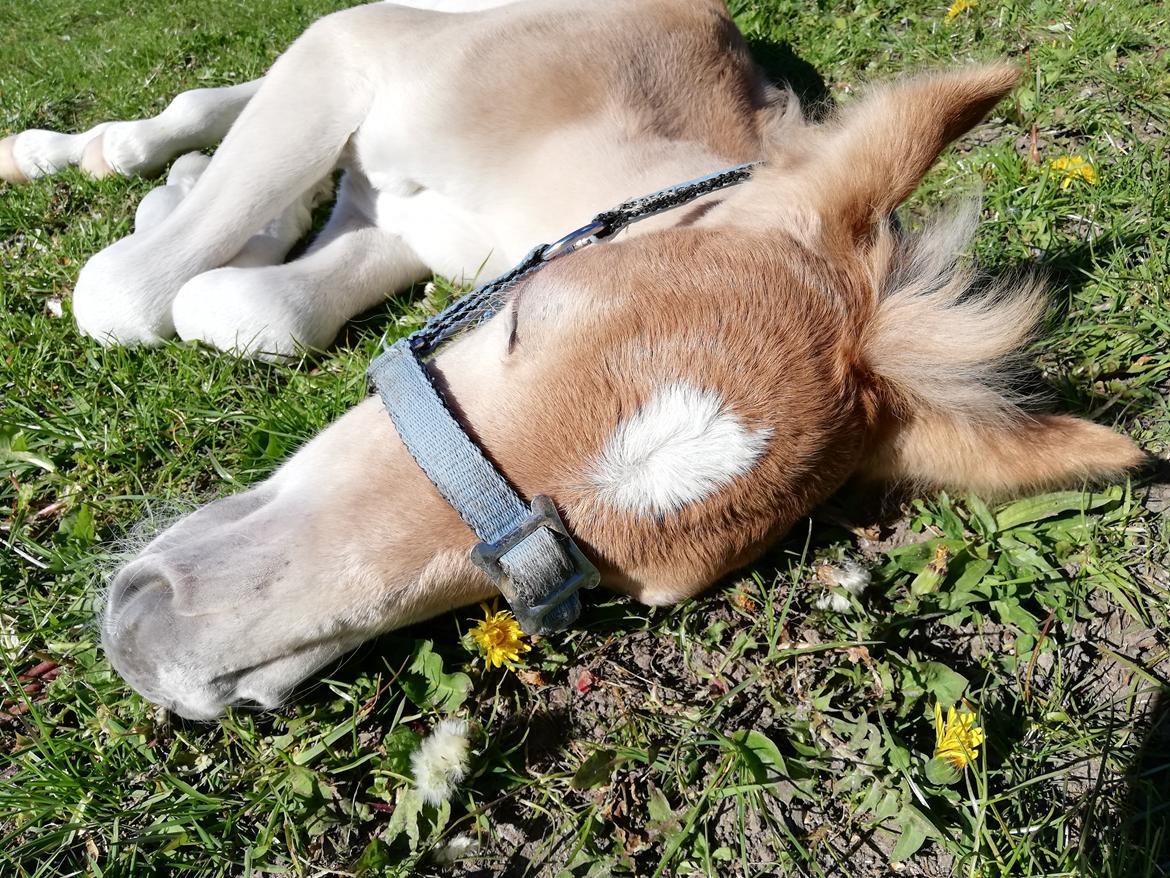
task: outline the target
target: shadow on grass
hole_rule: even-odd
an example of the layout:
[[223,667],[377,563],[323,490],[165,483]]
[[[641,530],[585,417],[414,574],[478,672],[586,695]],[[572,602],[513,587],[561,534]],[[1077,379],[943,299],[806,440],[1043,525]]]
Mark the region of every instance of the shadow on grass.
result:
[[[1070,304],[1091,279],[1093,273],[1119,253],[1130,254],[1141,251],[1148,245],[1141,235],[1124,235],[1098,239],[1092,242],[1048,251],[1036,259],[1000,267],[988,266],[992,276],[1020,276],[1033,273],[1044,281],[1049,293],[1050,309],[1041,331],[1041,340],[1058,334],[1068,321]],[[1078,380],[1072,376],[1042,377],[1039,372],[1030,373],[1017,389],[1036,400],[1040,405],[1062,413],[1075,414],[1094,420],[1130,420],[1140,416],[1140,406],[1153,400],[1148,393],[1144,398],[1140,391],[1128,397],[1104,392],[1102,383],[1128,374],[1121,372],[1097,372],[1090,378],[1083,376]]]
[[754,59],[770,81],[778,85],[787,85],[800,100],[804,117],[811,121],[823,121],[834,107],[827,85],[815,67],[795,53],[788,42],[774,43],[758,40],[749,40],[748,45]]
[[1161,689],[1152,696],[1145,711],[1141,744],[1126,774],[1119,807],[1112,807],[1107,793],[1100,781],[1082,808],[1085,815],[1086,829],[1081,838],[1081,859],[1086,873],[1109,878],[1156,878],[1170,874],[1170,688],[1164,680]]

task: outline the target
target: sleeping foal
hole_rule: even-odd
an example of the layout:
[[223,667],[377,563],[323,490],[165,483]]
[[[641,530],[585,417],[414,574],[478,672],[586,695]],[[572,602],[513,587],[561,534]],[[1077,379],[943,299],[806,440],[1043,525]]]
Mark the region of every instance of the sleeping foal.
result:
[[[609,586],[652,605],[685,599],[752,560],[849,478],[857,476],[997,494],[1120,476],[1144,458],[1132,441],[1079,418],[1024,414],[1008,395],[1008,367],[1043,313],[1043,293],[1030,281],[976,285],[959,257],[974,228],[970,213],[906,236],[891,218],[946,145],[976,124],[1017,81],[1015,68],[992,65],[921,77],[874,90],[824,125],[806,125],[792,104],[761,81],[721,4],[704,0],[623,0],[566,11],[560,3],[537,0],[482,13],[445,16],[383,4],[334,15],[313,27],[273,67],[201,177],[163,220],[95,256],[79,278],[75,311],[82,329],[105,340],[156,342],[174,333],[250,352],[290,353],[297,343],[326,344],[344,319],[429,270],[458,275],[488,258],[487,272],[508,267],[538,240],[550,240],[624,198],[740,161],[766,159],[751,181],[639,226],[636,232],[561,259],[515,286],[507,307],[445,349],[429,366],[463,424],[522,496],[548,495]],[[266,482],[205,507],[161,534],[113,580],[103,626],[103,642],[117,670],[143,695],[188,717],[214,717],[233,702],[275,705],[312,671],[369,637],[491,596],[494,588],[467,556],[476,538],[415,465],[378,400],[369,398],[308,444]],[[338,165],[347,169],[339,205],[320,243],[288,266],[228,266],[253,235]]]

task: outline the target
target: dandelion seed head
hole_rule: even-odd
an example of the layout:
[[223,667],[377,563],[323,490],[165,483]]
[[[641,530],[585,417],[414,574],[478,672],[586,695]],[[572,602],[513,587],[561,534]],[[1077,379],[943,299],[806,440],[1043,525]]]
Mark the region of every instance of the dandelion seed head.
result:
[[453,864],[457,861],[476,854],[479,849],[479,844],[475,839],[465,834],[460,834],[439,846],[432,852],[432,857],[437,863],[446,865]]
[[[856,561],[846,560],[841,565],[822,564],[816,571],[817,578],[831,589],[841,589],[858,598],[868,587],[872,580],[869,570]],[[814,605],[820,610],[829,610],[838,613],[846,613],[851,611],[852,605],[847,596],[830,590],[818,597]]]
[[412,756],[411,763],[415,786],[429,804],[437,805],[449,799],[467,772],[469,743],[467,722],[460,719],[446,719],[439,723]]

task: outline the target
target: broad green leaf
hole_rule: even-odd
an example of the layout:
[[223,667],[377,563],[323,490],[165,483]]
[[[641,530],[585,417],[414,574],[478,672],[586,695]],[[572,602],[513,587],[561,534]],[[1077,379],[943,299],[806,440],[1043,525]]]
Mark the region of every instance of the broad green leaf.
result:
[[395,864],[396,860],[387,844],[379,838],[375,838],[368,843],[360,857],[351,869],[358,878],[366,878],[366,876],[379,876]]
[[1088,493],[1080,491],[1069,491],[1052,493],[1018,500],[1000,508],[995,517],[997,528],[1003,531],[1070,512],[1095,510],[1118,501],[1122,495],[1120,487],[1101,493]]
[[1036,619],[1014,599],[993,601],[990,606],[992,611],[998,618],[1001,623],[1013,625],[1027,633],[1035,635],[1039,633],[1040,627]]
[[188,843],[189,839],[188,833],[180,831],[172,836],[159,850],[159,854],[167,854]]
[[298,797],[306,799],[314,797],[318,791],[317,775],[312,770],[293,764],[288,770],[287,781],[292,792]]
[[947,537],[957,540],[963,540],[965,530],[963,522],[951,505],[951,499],[944,493],[938,497],[938,506],[935,517],[935,524]]
[[861,814],[875,810],[884,792],[884,787],[877,781],[873,781],[869,786],[868,790],[865,796],[857,807],[857,812]]
[[21,464],[41,469],[51,473],[55,471],[55,467],[51,461],[44,457],[31,452],[17,451],[0,451],[0,471],[18,470]]
[[392,771],[401,775],[409,774],[411,756],[419,744],[419,735],[406,726],[400,724],[390,732],[383,740],[382,745],[385,752],[386,765]]
[[418,820],[424,806],[424,801],[421,794],[413,787],[401,787],[396,798],[395,807],[385,831],[385,836],[389,841],[405,833],[409,841],[412,850],[417,849],[420,836],[418,824]]
[[876,821],[881,822],[891,817],[900,811],[901,800],[896,791],[889,790],[873,810],[873,816]]
[[92,508],[86,504],[81,504],[76,510],[62,519],[58,529],[61,534],[84,545],[92,544],[96,539],[96,535]]
[[906,748],[895,744],[890,746],[889,751],[888,762],[891,767],[900,771],[906,771],[910,766],[912,761],[911,752]]
[[776,744],[764,734],[756,730],[734,732],[729,738],[739,746],[741,758],[757,783],[765,783],[780,777],[789,777],[786,763]]
[[[957,557],[951,565],[951,571],[959,569],[961,563],[961,571],[949,589],[952,592],[968,592],[981,583],[994,566],[991,561],[967,556],[961,562]],[[959,604],[952,604],[953,607]]]
[[399,679],[403,692],[420,708],[438,710],[449,714],[455,712],[465,701],[471,689],[471,680],[467,675],[459,672],[449,674],[444,672],[443,658],[433,651],[433,644],[429,640],[420,642],[411,664]]
[[651,784],[649,794],[646,799],[647,813],[651,822],[661,825],[675,818],[675,814],[666,797],[658,787]]
[[903,862],[915,854],[932,834],[932,827],[910,806],[905,806],[896,819],[902,825],[902,833],[890,854],[891,862]]
[[35,467],[50,473],[55,472],[55,466],[49,459],[30,450],[28,438],[24,431],[5,426],[0,429],[0,472],[7,471],[16,471],[28,467]]
[[923,662],[918,669],[922,677],[924,689],[936,698],[942,705],[952,705],[958,703],[968,686],[968,681],[965,677],[942,664],[937,662]]
[[1056,573],[1055,568],[1032,546],[1010,537],[1004,537],[999,544],[1004,554],[1018,571],[1032,570],[1047,574]]
[[966,499],[966,504],[972,515],[973,522],[983,537],[988,538],[994,535],[997,529],[997,523],[995,517],[982,499],[976,495],[969,495]]
[[583,762],[574,775],[571,782],[571,787],[576,790],[585,790],[601,786],[608,783],[616,766],[620,760],[615,751],[603,748],[595,751]]

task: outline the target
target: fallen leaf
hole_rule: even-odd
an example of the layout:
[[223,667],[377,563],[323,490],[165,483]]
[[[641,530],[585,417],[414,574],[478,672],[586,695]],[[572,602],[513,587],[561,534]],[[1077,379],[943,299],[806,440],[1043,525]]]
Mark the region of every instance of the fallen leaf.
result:
[[870,663],[870,655],[867,647],[863,646],[855,646],[846,649],[846,654],[852,664],[857,664],[859,661],[868,664]]
[[516,676],[527,685],[535,687],[542,687],[548,685],[548,681],[544,674],[539,670],[523,668],[519,668],[516,672]]

